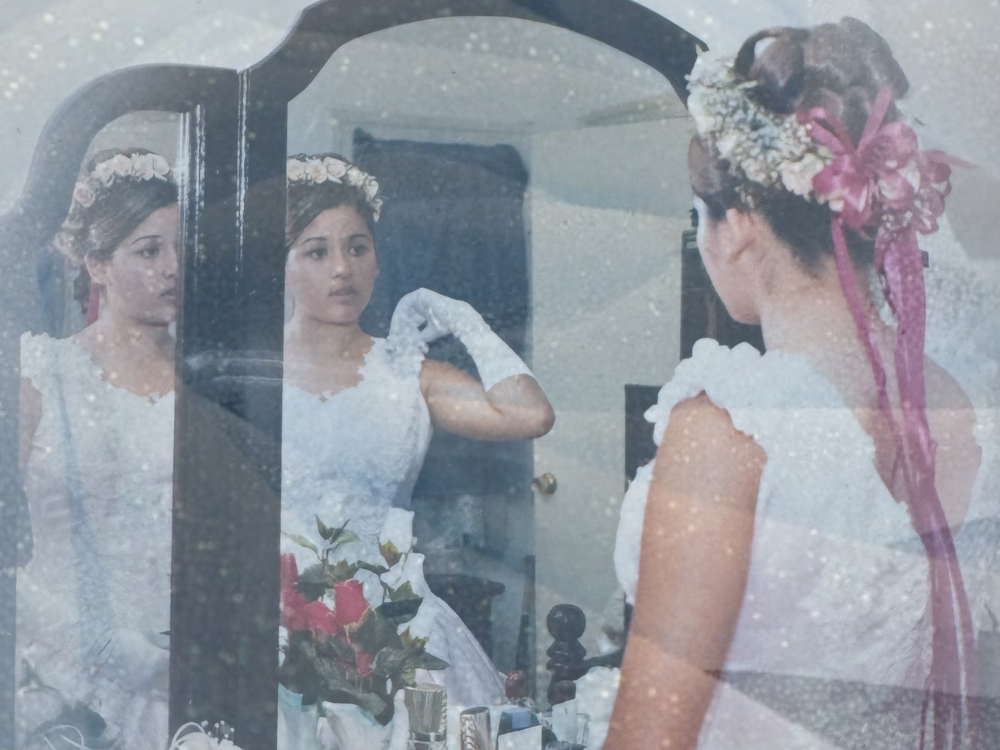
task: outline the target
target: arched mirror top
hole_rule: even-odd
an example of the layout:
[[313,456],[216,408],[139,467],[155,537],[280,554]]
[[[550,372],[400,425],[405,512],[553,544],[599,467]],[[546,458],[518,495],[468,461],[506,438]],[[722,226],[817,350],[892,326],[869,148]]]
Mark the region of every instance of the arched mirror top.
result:
[[[293,30],[272,54],[247,70],[249,106],[265,109],[294,98],[307,87],[333,54],[347,43],[373,33],[433,19],[468,17],[500,17],[533,21],[566,29],[616,48],[665,76],[684,102],[687,96],[685,77],[693,65],[699,49],[707,48],[702,41],[650,9],[628,0],[427,0],[402,4],[388,0],[366,3],[362,9],[348,0],[325,0],[306,9]],[[423,33],[424,44],[434,44],[434,37]]]

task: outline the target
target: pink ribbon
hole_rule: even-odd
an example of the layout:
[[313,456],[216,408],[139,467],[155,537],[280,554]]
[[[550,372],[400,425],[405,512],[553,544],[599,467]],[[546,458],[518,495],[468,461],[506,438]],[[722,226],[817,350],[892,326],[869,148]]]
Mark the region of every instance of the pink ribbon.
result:
[[[933,658],[925,689],[922,722],[926,722],[927,708],[933,697],[933,747],[938,750],[948,747],[948,729],[954,748],[960,744],[964,716],[968,716],[971,748],[983,748],[981,716],[964,699],[977,685],[971,613],[952,536],[935,484],[935,444],[927,422],[924,374],[925,298],[922,259],[916,235],[935,231],[944,208],[952,165],[972,166],[937,151],[920,151],[916,134],[904,122],[883,122],[893,98],[890,89],[879,90],[858,144],[854,145],[842,122],[819,107],[799,114],[799,122],[809,125],[812,138],[831,152],[834,160],[812,180],[816,196],[831,205],[834,252],[840,282],[873,371],[878,390],[878,407],[892,428],[897,451],[892,479],[902,467],[911,521],[924,544],[929,563],[933,628]],[[893,415],[888,397],[885,368],[868,322],[846,241],[846,227],[867,236],[875,228],[875,262],[886,298],[899,321],[894,356],[901,402],[902,422]],[[921,724],[921,748],[926,723]]]

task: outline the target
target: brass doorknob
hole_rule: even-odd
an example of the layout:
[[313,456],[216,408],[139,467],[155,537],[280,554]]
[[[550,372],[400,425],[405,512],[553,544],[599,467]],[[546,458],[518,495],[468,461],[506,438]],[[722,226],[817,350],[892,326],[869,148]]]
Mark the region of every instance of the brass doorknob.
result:
[[532,489],[542,495],[551,495],[556,492],[558,485],[556,477],[551,473],[546,473],[533,479],[531,483]]

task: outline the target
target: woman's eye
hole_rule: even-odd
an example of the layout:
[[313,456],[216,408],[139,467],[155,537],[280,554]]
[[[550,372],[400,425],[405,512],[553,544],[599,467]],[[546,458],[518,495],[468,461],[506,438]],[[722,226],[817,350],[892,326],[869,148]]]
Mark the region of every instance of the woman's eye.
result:
[[359,244],[352,245],[350,249],[351,254],[356,257],[363,255],[370,250],[370,246],[365,243],[357,243]]
[[160,247],[157,243],[139,248],[136,252],[139,255],[144,258],[153,258],[158,254]]
[[315,247],[309,250],[305,253],[309,257],[317,260],[326,257],[327,253],[327,249],[324,247]]

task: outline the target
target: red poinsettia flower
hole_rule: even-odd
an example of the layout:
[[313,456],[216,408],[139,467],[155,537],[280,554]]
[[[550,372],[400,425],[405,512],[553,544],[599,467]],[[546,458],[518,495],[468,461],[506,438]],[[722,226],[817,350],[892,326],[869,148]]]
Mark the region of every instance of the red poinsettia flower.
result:
[[339,582],[334,585],[334,599],[335,603],[334,616],[337,623],[341,626],[351,625],[361,620],[369,607],[363,593],[363,586],[360,581],[353,579]]
[[298,572],[294,555],[288,553],[281,555],[281,624],[290,631],[308,630],[333,635],[340,631],[340,627],[334,614],[326,605],[319,601],[308,602],[298,589]]

